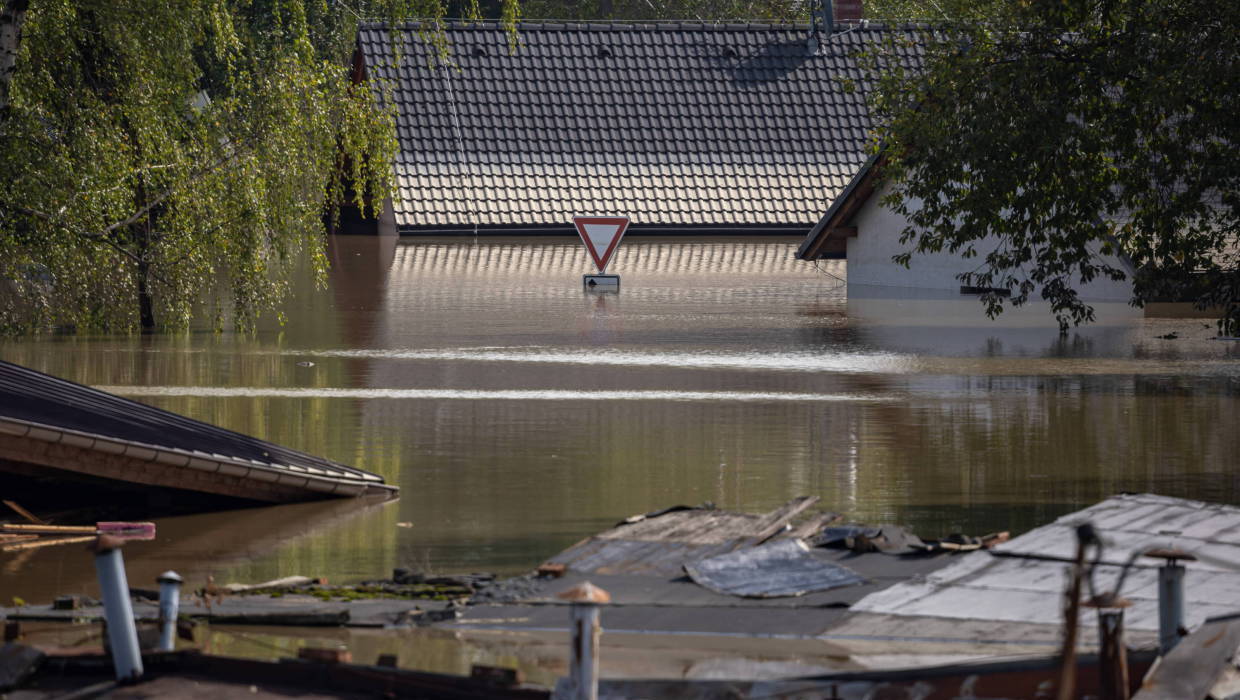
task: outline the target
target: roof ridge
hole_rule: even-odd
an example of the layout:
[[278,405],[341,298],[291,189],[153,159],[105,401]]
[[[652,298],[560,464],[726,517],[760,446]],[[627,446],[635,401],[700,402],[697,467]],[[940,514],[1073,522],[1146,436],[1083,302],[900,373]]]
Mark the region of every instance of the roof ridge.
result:
[[[753,20],[736,21],[684,20],[583,20],[527,19],[516,23],[517,30],[568,31],[675,31],[679,30],[732,31],[807,31],[811,25],[801,22],[781,22]],[[498,20],[473,20],[455,19],[439,20],[426,19],[401,22],[398,27],[406,31],[432,28],[438,23],[446,30],[484,30],[507,29],[506,24]],[[905,23],[891,24],[862,19],[854,21],[837,21],[837,25],[853,30],[872,30],[907,29],[917,25]],[[389,25],[385,20],[363,21],[360,26],[367,29],[376,29]]]

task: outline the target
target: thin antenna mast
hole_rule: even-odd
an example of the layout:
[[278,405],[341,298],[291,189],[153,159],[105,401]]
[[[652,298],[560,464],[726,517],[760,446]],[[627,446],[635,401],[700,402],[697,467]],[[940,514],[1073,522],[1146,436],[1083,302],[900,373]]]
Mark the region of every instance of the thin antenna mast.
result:
[[834,31],[834,0],[813,0],[814,4],[811,10],[811,23],[810,32],[806,42],[807,50],[811,55],[816,55],[819,48],[825,40],[830,38]]

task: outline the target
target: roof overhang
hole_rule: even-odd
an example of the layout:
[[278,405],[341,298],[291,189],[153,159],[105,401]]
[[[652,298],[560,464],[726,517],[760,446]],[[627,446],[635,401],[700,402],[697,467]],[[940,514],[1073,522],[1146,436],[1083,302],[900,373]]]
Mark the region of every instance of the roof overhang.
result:
[[881,150],[867,160],[819,221],[811,230],[797,251],[796,258],[804,260],[815,260],[823,258],[844,258],[846,239],[857,235],[857,229],[850,224],[860,208],[867,202],[879,183],[879,177],[886,157]]

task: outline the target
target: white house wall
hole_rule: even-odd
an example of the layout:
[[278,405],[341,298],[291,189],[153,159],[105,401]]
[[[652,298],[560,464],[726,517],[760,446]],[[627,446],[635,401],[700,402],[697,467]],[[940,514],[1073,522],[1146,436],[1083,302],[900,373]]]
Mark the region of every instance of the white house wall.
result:
[[[978,256],[968,259],[946,252],[913,255],[908,269],[892,261],[892,257],[908,250],[909,245],[900,243],[900,233],[908,223],[904,217],[879,203],[889,188],[884,187],[877,189],[854,218],[858,236],[846,240],[847,276],[850,289],[855,285],[959,292],[961,283],[957,275],[978,269],[983,263],[985,255],[997,248],[997,239],[982,241],[976,245]],[[1096,278],[1090,283],[1076,287],[1083,300],[1128,302],[1132,295],[1131,280],[1116,282],[1107,279]],[[1031,294],[1031,299],[1040,299],[1040,289]],[[1123,268],[1123,264],[1113,258],[1111,264]]]

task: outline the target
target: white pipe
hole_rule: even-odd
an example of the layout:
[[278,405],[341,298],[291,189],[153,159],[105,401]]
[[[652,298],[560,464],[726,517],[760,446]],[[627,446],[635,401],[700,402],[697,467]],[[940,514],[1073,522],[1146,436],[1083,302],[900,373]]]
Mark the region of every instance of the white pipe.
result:
[[601,628],[599,623],[600,609],[598,605],[590,603],[574,603],[571,607],[572,629],[573,633],[570,676],[572,680],[574,700],[598,700],[598,685],[599,663],[598,649]]
[[143,666],[139,646],[136,627],[123,560],[118,546],[113,538],[102,536],[96,542],[95,565],[103,599],[107,629],[117,681],[135,681],[143,675]]
[[182,578],[176,572],[169,570],[160,575],[157,579],[159,586],[159,599],[161,634],[158,649],[162,651],[175,651],[176,626],[179,609],[179,601]]

